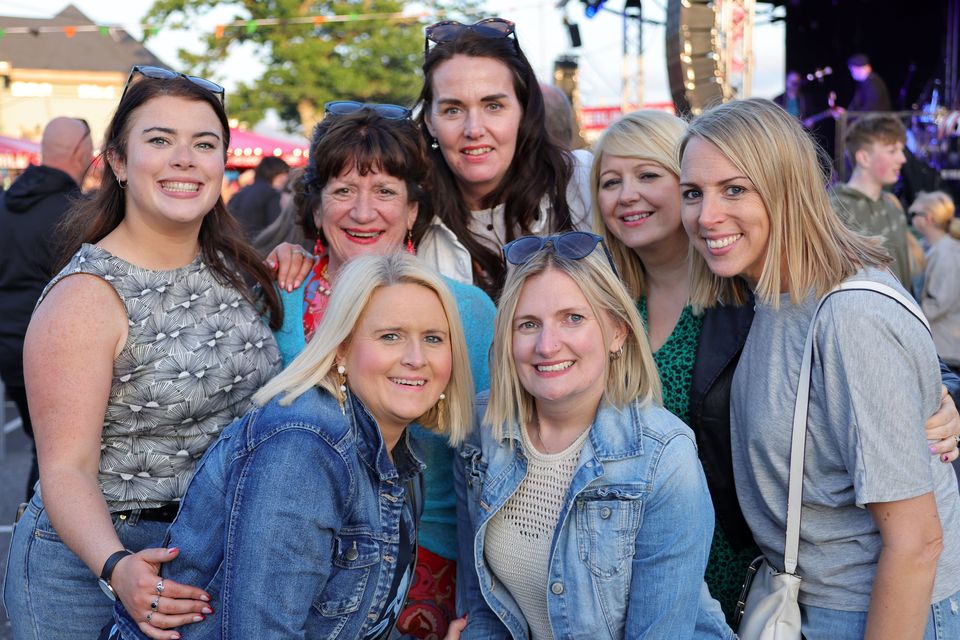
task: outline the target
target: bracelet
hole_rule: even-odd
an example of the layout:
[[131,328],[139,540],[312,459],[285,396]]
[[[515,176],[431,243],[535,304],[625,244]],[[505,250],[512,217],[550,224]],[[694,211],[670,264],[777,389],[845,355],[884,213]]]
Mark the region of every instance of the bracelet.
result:
[[105,562],[102,570],[100,574],[100,579],[108,583],[109,583],[114,569],[116,565],[120,560],[129,555],[133,555],[133,552],[127,549],[122,549],[111,554]]

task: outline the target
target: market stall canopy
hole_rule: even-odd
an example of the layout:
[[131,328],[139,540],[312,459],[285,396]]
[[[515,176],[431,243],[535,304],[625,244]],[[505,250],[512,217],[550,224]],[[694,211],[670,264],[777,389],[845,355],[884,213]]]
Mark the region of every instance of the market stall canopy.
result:
[[20,170],[24,169],[31,164],[39,164],[41,160],[41,147],[39,143],[29,141],[5,136],[0,136],[0,169],[16,169]]
[[305,165],[308,159],[309,151],[307,141],[300,142],[275,138],[232,127],[230,133],[231,139],[227,162],[227,168],[242,169],[255,168],[263,157],[268,156],[280,157],[292,167]]

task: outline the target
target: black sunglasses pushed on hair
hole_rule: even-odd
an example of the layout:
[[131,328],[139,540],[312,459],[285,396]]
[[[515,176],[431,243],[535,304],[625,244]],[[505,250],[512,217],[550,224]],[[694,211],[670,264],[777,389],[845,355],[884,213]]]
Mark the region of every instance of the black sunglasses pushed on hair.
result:
[[166,80],[178,78],[183,78],[202,88],[207,90],[217,96],[221,104],[224,105],[225,95],[225,89],[220,85],[209,80],[196,76],[188,75],[160,67],[145,65],[135,65],[132,68],[123,89],[121,96],[121,101],[137,75],[156,80]]
[[572,260],[580,260],[591,254],[599,244],[602,248],[614,274],[619,276],[615,263],[602,237],[592,233],[581,231],[571,231],[549,236],[526,236],[513,240],[502,247],[502,251],[505,261],[513,265],[522,265],[549,246],[557,256]]
[[515,24],[508,20],[497,17],[490,17],[469,25],[465,25],[457,21],[441,21],[425,28],[425,39],[424,54],[428,54],[430,43],[441,44],[455,40],[463,31],[468,30],[486,38],[512,38],[516,47],[519,47],[515,32]]
[[412,114],[411,110],[396,104],[364,103],[356,101],[334,101],[325,103],[325,115],[330,116],[343,116],[352,114],[362,110],[371,110],[385,119],[390,120],[402,120],[410,118]]

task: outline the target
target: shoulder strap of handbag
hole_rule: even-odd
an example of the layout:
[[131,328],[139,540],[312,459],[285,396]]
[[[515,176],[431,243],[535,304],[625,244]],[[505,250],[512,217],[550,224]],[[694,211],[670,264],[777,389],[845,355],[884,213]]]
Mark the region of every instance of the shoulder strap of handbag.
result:
[[826,299],[838,291],[861,290],[869,290],[879,293],[895,300],[916,317],[929,329],[929,323],[914,302],[892,287],[878,282],[862,280],[849,280],[842,283],[826,294],[819,302],[813,314],[806,338],[798,383],[797,398],[794,411],[790,463],[786,540],[784,559],[784,572],[792,574],[796,572],[799,546],[803,474],[803,465],[811,375],[812,353],[815,320]]

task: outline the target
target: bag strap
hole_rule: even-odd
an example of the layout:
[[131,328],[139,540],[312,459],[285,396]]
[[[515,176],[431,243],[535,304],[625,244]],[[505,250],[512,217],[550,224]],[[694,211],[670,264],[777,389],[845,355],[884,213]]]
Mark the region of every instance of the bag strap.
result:
[[799,377],[793,421],[788,491],[786,540],[784,556],[784,572],[795,574],[798,561],[803,475],[803,465],[811,378],[812,356],[815,322],[821,307],[830,296],[839,291],[862,290],[870,290],[893,299],[920,320],[929,331],[929,323],[914,302],[892,287],[878,282],[863,280],[848,280],[835,287],[820,300],[812,315],[805,342]]

